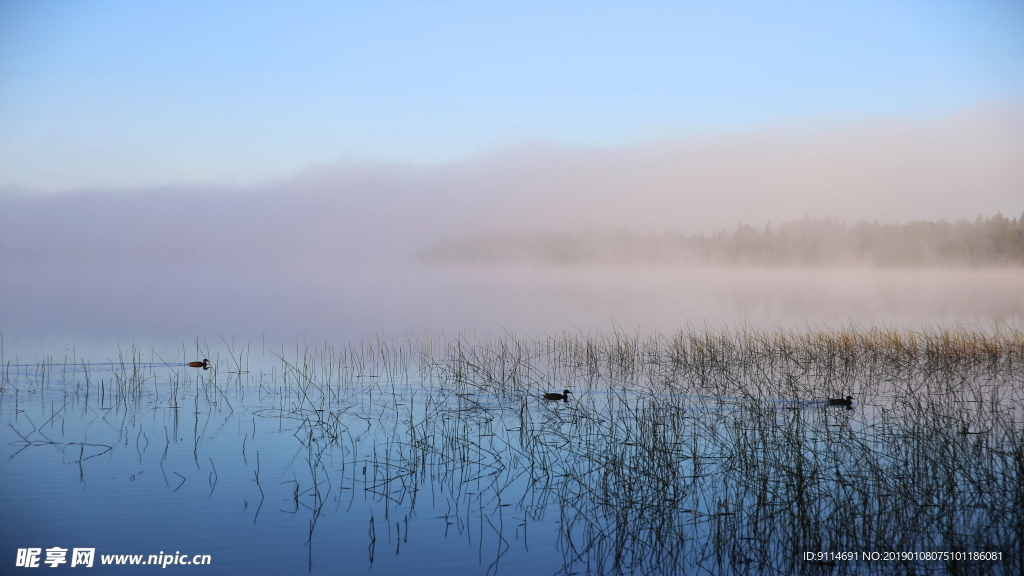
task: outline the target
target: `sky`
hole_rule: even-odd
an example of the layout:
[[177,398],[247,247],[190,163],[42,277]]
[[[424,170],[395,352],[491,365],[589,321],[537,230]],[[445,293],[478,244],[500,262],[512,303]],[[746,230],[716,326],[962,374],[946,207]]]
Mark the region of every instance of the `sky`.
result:
[[1021,107],[1024,99],[1024,3],[1019,1],[835,2],[262,2],[0,0],[0,188],[31,193],[193,184],[251,186],[337,162],[443,166],[540,143],[586,150],[627,148],[680,139],[887,121],[941,120],[983,106]]

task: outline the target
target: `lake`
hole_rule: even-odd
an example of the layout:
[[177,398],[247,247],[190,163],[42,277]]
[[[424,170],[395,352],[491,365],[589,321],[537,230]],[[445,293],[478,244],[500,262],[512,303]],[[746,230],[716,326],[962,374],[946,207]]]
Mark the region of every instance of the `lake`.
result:
[[[749,326],[732,329],[694,328],[672,333],[583,332],[542,335],[369,338],[336,345],[265,346],[221,340],[182,347],[121,347],[104,359],[49,355],[27,363],[4,357],[0,436],[8,458],[0,482],[4,550],[40,548],[40,567],[53,547],[68,549],[66,571],[74,548],[95,548],[94,573],[135,573],[125,562],[171,562],[167,570],[218,573],[470,574],[871,573],[1021,573],[1022,553],[1024,442],[1024,333],[1011,327],[764,329]],[[571,390],[567,401],[544,400],[543,393]],[[185,361],[210,358],[212,369],[188,368]]]

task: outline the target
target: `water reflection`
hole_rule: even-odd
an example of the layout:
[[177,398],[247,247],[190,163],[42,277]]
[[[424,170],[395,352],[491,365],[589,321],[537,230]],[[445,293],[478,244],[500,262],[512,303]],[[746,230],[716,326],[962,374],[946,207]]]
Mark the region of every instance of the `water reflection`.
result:
[[[277,572],[411,573],[427,567],[449,573],[667,573],[885,573],[941,570],[1014,574],[1021,563],[1024,453],[1024,384],[1018,366],[1024,355],[1021,332],[988,334],[957,330],[931,333],[683,333],[670,338],[629,336],[362,343],[356,347],[256,354],[246,349],[211,350],[208,372],[127,350],[115,363],[53,362],[4,366],[3,441],[10,449],[0,499],[22,530],[3,529],[6,548],[96,545],[98,554],[154,554],[173,549],[210,555],[223,569]],[[1002,559],[874,561],[860,556],[870,552],[998,552]],[[856,552],[857,560],[805,559],[804,552]],[[545,401],[549,390],[570,390],[569,401]],[[850,393],[857,402],[829,407]]]

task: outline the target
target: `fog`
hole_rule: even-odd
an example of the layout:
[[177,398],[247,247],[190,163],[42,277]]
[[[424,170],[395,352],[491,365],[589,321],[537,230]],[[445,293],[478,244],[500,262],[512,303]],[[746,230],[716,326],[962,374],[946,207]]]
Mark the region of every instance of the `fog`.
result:
[[294,342],[295,337],[338,340],[423,333],[549,333],[567,330],[670,331],[685,324],[783,326],[896,323],[1019,322],[1024,314],[1024,275],[1019,269],[947,270],[639,268],[451,267],[416,264],[412,256],[437,240],[490,232],[517,233],[614,228],[640,231],[697,233],[811,217],[893,222],[1020,214],[1024,209],[1024,113],[1017,107],[993,105],[942,118],[825,126],[821,122],[584,151],[541,141],[486,153],[466,161],[440,166],[340,162],[244,189],[188,184],[137,190],[76,190],[46,196],[13,189],[0,195],[0,323],[9,351],[18,339],[58,350],[66,341],[135,342],[142,345],[231,337]]

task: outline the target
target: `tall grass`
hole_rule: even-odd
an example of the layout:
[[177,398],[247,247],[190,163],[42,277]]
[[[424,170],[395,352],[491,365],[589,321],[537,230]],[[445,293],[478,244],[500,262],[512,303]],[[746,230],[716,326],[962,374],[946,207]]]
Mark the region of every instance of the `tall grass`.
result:
[[[493,506],[514,505],[522,524],[557,513],[565,573],[586,569],[597,573],[736,572],[792,572],[822,569],[800,557],[804,551],[998,551],[1004,561],[824,562],[843,573],[888,573],[943,569],[958,573],[1013,573],[1022,568],[1024,521],[1024,334],[1015,329],[974,330],[960,326],[931,330],[851,329],[831,331],[685,331],[672,335],[560,335],[541,338],[506,337],[474,341],[411,342],[392,348],[364,344],[364,354],[333,356],[349,368],[348,394],[387,427],[387,441],[375,447],[369,488],[388,503],[413,509],[418,488],[440,486],[456,506],[487,497]],[[338,438],[337,423],[322,418],[339,393],[300,387],[303,401],[281,409],[302,413],[303,403],[318,406],[303,423],[323,438]],[[401,373],[419,373],[425,383],[416,393],[386,388]],[[538,399],[540,393],[565,387],[575,391],[574,402],[551,406]],[[856,400],[852,411],[827,406],[826,399],[851,394]],[[368,370],[388,375],[368,385],[355,383]],[[485,518],[494,526],[501,507]],[[368,406],[365,395],[381,395]]]
[[[253,418],[241,448],[259,489],[253,522],[270,513],[264,505],[267,471],[260,473],[257,424],[292,433],[305,462],[293,463],[286,488],[290,514],[307,513],[309,567],[313,568],[315,536],[329,517],[356,514],[372,502],[364,533],[370,564],[382,561],[377,546],[394,546],[397,554],[429,517],[448,536],[462,538],[491,573],[506,559],[539,548],[556,549],[562,561],[550,573],[640,574],[745,573],[882,574],[899,573],[1016,574],[1024,572],[1024,337],[1017,328],[976,329],[956,326],[913,331],[857,328],[829,331],[685,330],[675,334],[564,334],[535,338],[512,335],[478,340],[421,338],[268,352],[258,370],[249,369],[249,351],[228,345],[220,364],[234,370],[152,372],[133,351],[112,366],[114,386],[103,394],[108,418],[131,412],[143,399],[171,407],[188,402],[194,415],[195,466],[202,467],[200,408]],[[39,395],[58,366],[5,368],[4,395],[23,402]],[[869,560],[862,552],[999,552],[1001,560]],[[69,403],[83,402],[98,384],[81,373]],[[855,560],[804,560],[804,552],[855,552]],[[544,402],[541,394],[568,388],[574,393],[570,402]],[[855,397],[852,409],[827,405],[828,398]],[[165,473],[169,490],[181,489],[185,476],[179,481]],[[210,494],[218,483],[211,459]],[[35,437],[23,434],[27,449]]]

